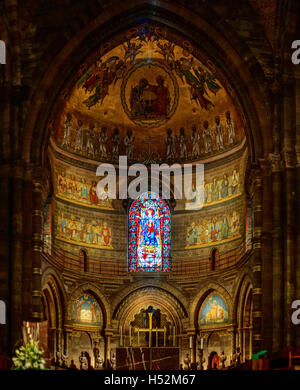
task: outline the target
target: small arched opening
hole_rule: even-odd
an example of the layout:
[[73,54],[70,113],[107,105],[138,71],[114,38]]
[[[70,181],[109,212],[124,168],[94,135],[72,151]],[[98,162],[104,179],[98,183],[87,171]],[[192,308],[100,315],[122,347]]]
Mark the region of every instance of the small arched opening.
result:
[[84,272],[88,272],[88,263],[87,252],[85,250],[81,249],[79,253],[80,261],[80,270],[82,270]]
[[220,260],[219,250],[216,248],[214,248],[211,253],[211,271],[213,271],[217,269],[219,265],[219,258]]

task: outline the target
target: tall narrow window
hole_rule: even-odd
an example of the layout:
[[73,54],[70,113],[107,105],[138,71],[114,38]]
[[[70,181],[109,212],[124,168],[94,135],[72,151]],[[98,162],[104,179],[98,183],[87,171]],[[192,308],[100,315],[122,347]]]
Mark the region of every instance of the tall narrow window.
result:
[[129,271],[134,272],[139,272],[170,271],[170,253],[171,231],[171,220],[169,207],[165,201],[156,194],[152,192],[146,192],[138,197],[131,206],[129,211],[128,230],[128,249]]
[[211,256],[211,269],[212,271],[216,269],[219,264],[219,253],[218,249],[214,248],[212,251]]
[[88,270],[87,258],[87,254],[85,250],[80,250],[79,254],[80,256],[80,269],[84,271],[85,272],[89,271]]

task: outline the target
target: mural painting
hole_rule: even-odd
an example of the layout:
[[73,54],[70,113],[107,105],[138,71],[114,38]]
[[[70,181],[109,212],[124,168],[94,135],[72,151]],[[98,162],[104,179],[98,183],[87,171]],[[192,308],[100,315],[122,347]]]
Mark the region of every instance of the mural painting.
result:
[[101,322],[101,312],[100,308],[98,304],[94,298],[86,294],[84,294],[76,299],[73,305],[72,310],[72,322],[75,324],[87,325],[100,326]]
[[70,243],[78,245],[92,247],[96,248],[113,249],[111,229],[106,221],[89,220],[84,217],[76,217],[73,215],[69,215],[59,210],[56,220],[56,239],[58,239]]
[[72,174],[67,175],[64,170],[57,174],[57,178],[56,183],[56,196],[61,199],[67,200],[73,203],[80,204],[100,209],[113,209],[112,204],[112,199],[108,198],[105,190],[100,198],[99,198],[96,192],[97,181],[89,179],[84,177],[76,176]]
[[[195,160],[222,153],[239,145],[244,138],[243,125],[231,98],[222,84],[214,64],[202,53],[198,52],[191,42],[180,39],[172,32],[154,25],[145,25],[127,30],[118,45],[108,43],[91,56],[81,67],[72,89],[66,98],[57,121],[53,126],[52,133],[54,140],[60,148],[98,161],[107,160],[113,162],[117,161],[119,155],[126,154],[129,160],[144,162],[150,156],[157,162],[168,160],[173,161]],[[151,150],[151,145],[155,144],[155,150]]]
[[205,302],[201,311],[200,318],[200,325],[207,325],[224,323],[228,322],[228,309],[226,304],[222,298],[218,295],[214,294],[209,296]]
[[220,243],[224,243],[235,239],[241,237],[240,230],[240,218],[239,214],[235,211],[233,211],[232,214],[224,214],[221,218],[213,217],[209,220],[207,218],[203,218],[199,224],[196,224],[196,222],[191,222],[187,229],[186,242],[187,240],[186,248],[203,247]]
[[195,184],[192,185],[192,191],[196,193],[196,198],[200,202],[194,201],[186,200],[186,204],[185,209],[190,210],[194,209],[197,210],[202,205],[204,207],[221,203],[230,199],[236,198],[241,195],[240,174],[235,168],[230,175],[226,173],[223,174],[222,178],[214,178],[213,181],[209,182],[204,181],[204,191],[201,191],[195,188]]

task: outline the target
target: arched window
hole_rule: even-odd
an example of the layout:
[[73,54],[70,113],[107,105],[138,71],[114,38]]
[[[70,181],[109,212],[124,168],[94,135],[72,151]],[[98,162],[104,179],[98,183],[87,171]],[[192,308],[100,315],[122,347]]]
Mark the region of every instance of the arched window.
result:
[[218,249],[214,248],[212,251],[211,256],[211,269],[212,271],[216,269],[219,264],[219,253]]
[[81,249],[79,253],[80,259],[80,270],[83,270],[85,272],[89,271],[88,270],[87,258],[87,254],[85,250]]
[[139,272],[144,271],[148,272],[161,271],[170,271],[170,254],[171,232],[171,219],[169,207],[165,201],[156,194],[152,192],[146,192],[138,197],[132,204],[129,211],[128,222],[128,259],[130,272]]

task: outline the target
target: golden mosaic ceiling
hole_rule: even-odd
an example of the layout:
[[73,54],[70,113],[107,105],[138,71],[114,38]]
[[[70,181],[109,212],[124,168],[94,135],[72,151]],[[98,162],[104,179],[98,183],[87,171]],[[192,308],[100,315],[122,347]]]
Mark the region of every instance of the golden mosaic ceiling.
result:
[[143,29],[132,29],[127,32],[125,41],[109,50],[100,51],[93,64],[84,64],[79,73],[77,81],[71,90],[62,107],[53,131],[55,141],[62,149],[97,160],[116,161],[118,155],[127,154],[131,161],[162,161],[171,160],[175,161],[198,160],[233,149],[241,143],[244,133],[241,122],[231,98],[218,78],[217,71],[212,62],[206,59],[196,58],[195,50],[191,43],[185,40],[173,42],[167,31],[157,27],[150,26]]

